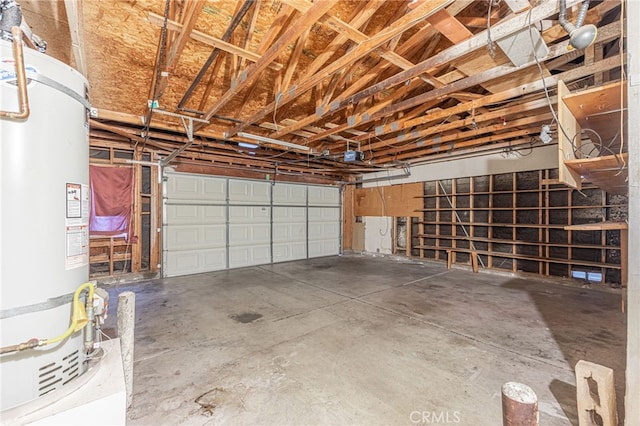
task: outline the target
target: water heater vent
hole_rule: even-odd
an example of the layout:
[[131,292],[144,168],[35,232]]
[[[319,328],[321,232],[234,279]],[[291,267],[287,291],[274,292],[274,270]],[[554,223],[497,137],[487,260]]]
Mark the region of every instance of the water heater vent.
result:
[[78,376],[79,370],[78,359],[79,361],[79,351],[76,350],[62,358],[60,363],[53,362],[44,366],[39,369],[39,397],[65,385],[74,378]]

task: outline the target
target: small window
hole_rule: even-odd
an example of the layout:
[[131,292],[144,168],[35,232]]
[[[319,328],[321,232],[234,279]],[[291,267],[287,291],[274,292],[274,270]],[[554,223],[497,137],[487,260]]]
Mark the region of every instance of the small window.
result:
[[589,282],[598,283],[603,283],[603,276],[601,272],[597,271],[588,271],[584,270],[572,269],[571,274],[572,278]]

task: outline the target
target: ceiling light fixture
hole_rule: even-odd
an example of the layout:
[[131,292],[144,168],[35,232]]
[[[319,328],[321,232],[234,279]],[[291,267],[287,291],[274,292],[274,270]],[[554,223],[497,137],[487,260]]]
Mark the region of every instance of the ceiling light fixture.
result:
[[312,150],[307,146],[297,144],[278,140],[258,135],[242,132],[238,132],[237,135],[241,137],[257,141],[290,148],[308,152]]
[[242,142],[240,142],[239,141],[238,146],[249,149],[254,149],[258,148],[258,145],[250,143]]
[[584,49],[591,45],[595,40],[597,36],[597,27],[591,24],[583,25],[589,6],[589,0],[583,0],[575,25],[566,20],[566,0],[559,0],[559,22],[565,31],[569,32],[570,39],[569,43],[572,48],[579,50]]

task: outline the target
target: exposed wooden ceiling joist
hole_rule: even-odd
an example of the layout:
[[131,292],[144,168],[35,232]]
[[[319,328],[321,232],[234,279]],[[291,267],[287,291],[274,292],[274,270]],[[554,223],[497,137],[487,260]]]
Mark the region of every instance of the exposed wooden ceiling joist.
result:
[[[432,0],[411,1],[287,0],[200,0],[169,2],[165,42],[160,44],[166,4],[164,0],[93,2],[60,0],[66,7],[56,11],[33,0],[19,0],[33,31],[48,40],[52,55],[85,71],[91,86],[91,102],[97,111],[91,138],[120,146],[143,145],[165,155],[185,143],[185,130],[178,119],[154,113],[147,131],[148,98],[162,99],[160,109],[211,120],[197,128],[197,141],[178,156],[182,166],[197,170],[199,160],[205,167],[226,157],[230,166],[264,171],[277,164],[294,172],[322,173],[325,178],[337,178],[369,167],[365,162],[346,163],[341,160],[348,141],[368,150],[367,161],[377,164],[394,161],[420,161],[460,152],[479,152],[536,138],[549,106],[545,105],[544,86],[550,87],[552,106],[555,102],[554,86],[561,78],[574,88],[587,88],[621,79],[620,46],[624,46],[620,0],[592,2],[584,22],[598,26],[598,40],[586,50],[566,51],[568,34],[556,23],[557,2],[518,0],[511,5],[504,2]],[[551,51],[541,60],[542,74],[534,62],[516,68],[497,46],[493,57],[487,49],[489,17],[493,41],[533,24]],[[321,152],[329,148],[330,155],[305,156],[282,147],[258,147],[249,154],[238,147],[238,130],[310,146]],[[574,19],[573,11],[581,0],[568,0],[569,19]],[[207,67],[202,67],[214,50],[220,51]],[[181,101],[187,91],[193,94],[187,105]],[[200,69],[202,82],[193,83]]]

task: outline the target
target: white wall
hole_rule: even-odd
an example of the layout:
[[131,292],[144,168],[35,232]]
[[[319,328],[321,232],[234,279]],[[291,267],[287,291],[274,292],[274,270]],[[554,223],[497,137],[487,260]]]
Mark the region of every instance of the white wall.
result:
[[365,230],[365,252],[387,254],[392,254],[392,249],[393,221],[391,217],[372,217],[368,216],[363,218]]
[[629,141],[627,141],[629,154],[629,215],[628,248],[629,258],[627,300],[627,358],[625,410],[625,425],[629,426],[637,424],[640,414],[640,353],[640,330],[637,325],[640,321],[640,262],[633,261],[640,249],[640,172],[640,120],[640,26],[630,23],[638,20],[640,16],[640,2],[634,1],[629,1],[627,15],[629,19],[627,40],[628,46],[628,129]]
[[[488,154],[480,156],[459,159],[447,160],[410,167],[411,174],[408,178],[384,180],[362,184],[366,187],[383,186],[393,184],[430,181],[431,180],[505,173],[553,168],[558,168],[557,145],[551,145],[534,148],[530,155],[524,156],[514,155],[506,157],[499,153]],[[397,175],[402,173],[402,169],[395,169],[388,172],[374,173],[363,175],[363,181],[372,178]],[[526,147],[521,150],[527,152]]]

